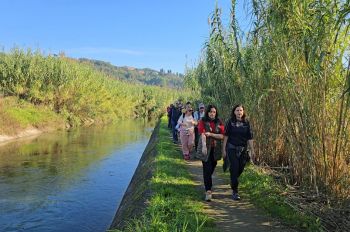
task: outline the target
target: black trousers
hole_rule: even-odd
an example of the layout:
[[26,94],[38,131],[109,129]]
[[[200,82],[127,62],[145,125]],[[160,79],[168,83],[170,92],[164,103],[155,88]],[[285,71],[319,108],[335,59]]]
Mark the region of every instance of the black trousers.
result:
[[177,124],[178,123],[173,120],[171,120],[171,125],[172,131],[173,141],[176,142],[178,141],[177,131],[175,127],[176,127]]
[[242,158],[242,156],[239,151],[238,151],[234,149],[227,149],[227,153],[230,163],[230,171],[231,187],[234,193],[238,193],[238,187],[239,183],[238,179],[242,172],[244,171],[245,163]]
[[199,138],[199,134],[198,127],[196,127],[194,128],[195,136],[195,150],[197,151],[198,144]]
[[214,171],[217,164],[217,161],[214,160],[214,149],[211,149],[210,152],[207,162],[202,161],[203,169],[203,174],[205,189],[206,191],[211,190],[212,186],[212,175]]
[[172,129],[170,128],[172,128],[171,118],[172,117],[168,116],[168,128]]

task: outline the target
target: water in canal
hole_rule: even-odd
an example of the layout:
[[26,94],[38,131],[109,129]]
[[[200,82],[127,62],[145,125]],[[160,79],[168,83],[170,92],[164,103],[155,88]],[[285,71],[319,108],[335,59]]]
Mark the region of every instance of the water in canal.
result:
[[44,231],[105,231],[109,227],[117,208],[130,181],[150,137],[154,124],[146,124],[141,121],[125,121],[120,124],[111,126],[82,128],[69,131],[63,131],[43,134],[38,137],[9,143],[0,147],[0,231],[33,231],[37,232]]

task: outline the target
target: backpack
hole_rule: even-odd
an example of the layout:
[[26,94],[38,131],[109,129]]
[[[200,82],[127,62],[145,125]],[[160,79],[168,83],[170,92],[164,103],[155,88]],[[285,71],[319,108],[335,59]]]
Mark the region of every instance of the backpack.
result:
[[[205,144],[203,144],[201,137],[200,137],[198,141],[197,151],[196,152],[195,157],[205,162],[207,162],[209,157],[210,151],[212,147],[212,141],[213,139],[215,143],[214,154],[214,160],[216,161],[221,159],[222,157],[222,140],[220,139],[215,139],[211,137],[207,137],[206,140]],[[220,130],[219,126],[221,124],[219,120],[216,124],[215,122],[215,131],[213,132],[210,126],[210,123],[208,122],[204,122],[205,124],[205,131],[208,132],[212,132],[216,134],[220,134]],[[203,154],[202,151],[202,147],[205,146],[207,147],[207,154]]]

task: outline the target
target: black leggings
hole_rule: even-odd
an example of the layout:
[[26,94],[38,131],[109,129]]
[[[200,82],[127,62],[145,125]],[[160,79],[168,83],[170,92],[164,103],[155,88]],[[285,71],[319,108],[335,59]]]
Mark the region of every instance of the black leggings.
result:
[[210,152],[207,162],[202,161],[203,167],[203,174],[205,189],[206,191],[211,190],[212,186],[212,175],[214,171],[217,164],[217,162],[214,158],[214,149],[211,149]]
[[242,154],[238,154],[241,153],[234,149],[229,149],[228,148],[227,153],[230,163],[230,171],[231,187],[234,193],[238,193],[238,183],[239,185],[238,179],[241,174],[243,171],[245,166],[245,162],[243,160]]

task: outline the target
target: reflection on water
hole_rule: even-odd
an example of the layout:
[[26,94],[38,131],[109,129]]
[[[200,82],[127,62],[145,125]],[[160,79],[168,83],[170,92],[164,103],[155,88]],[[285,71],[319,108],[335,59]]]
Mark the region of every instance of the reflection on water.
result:
[[107,229],[112,219],[124,192],[132,176],[148,140],[154,125],[146,124],[140,121],[125,121],[118,125],[99,127],[82,128],[66,132],[47,133],[33,139],[14,142],[0,147],[0,231],[103,231]]

